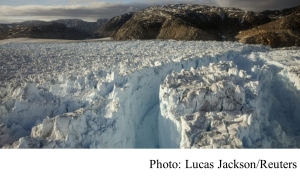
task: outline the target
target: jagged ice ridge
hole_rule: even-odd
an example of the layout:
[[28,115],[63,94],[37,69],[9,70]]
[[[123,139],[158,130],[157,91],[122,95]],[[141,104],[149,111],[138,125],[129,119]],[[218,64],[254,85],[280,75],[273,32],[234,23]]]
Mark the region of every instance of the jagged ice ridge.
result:
[[267,47],[226,42],[176,41],[157,41],[90,42],[84,43],[13,43],[0,45],[1,74],[0,113],[0,146],[7,148],[154,148],[160,147],[175,148],[257,148],[300,147],[300,122],[299,49],[271,49]]

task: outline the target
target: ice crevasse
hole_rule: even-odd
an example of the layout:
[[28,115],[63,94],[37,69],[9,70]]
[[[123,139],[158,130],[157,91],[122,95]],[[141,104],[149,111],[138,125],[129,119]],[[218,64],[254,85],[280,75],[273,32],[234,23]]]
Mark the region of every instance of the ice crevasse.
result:
[[[36,73],[21,72],[19,77],[5,78],[5,85],[1,87],[1,100],[0,145],[5,148],[263,148],[300,147],[300,122],[299,57],[300,52],[291,50],[274,50],[261,46],[242,45],[237,43],[215,42],[139,41],[122,42],[88,43],[88,47],[84,44],[58,44],[55,51],[61,56],[56,59],[47,57],[47,61],[58,61],[66,66],[57,71],[55,65],[50,65],[49,70]],[[33,53],[28,59],[33,62],[41,56],[44,49],[52,50],[54,45],[50,44]],[[277,60],[284,52],[288,58],[294,58],[291,65],[287,65]],[[87,48],[94,49],[86,57],[76,60]],[[11,59],[8,54],[1,52],[2,59]],[[1,45],[11,49],[19,44]],[[29,48],[35,49],[38,44],[30,44]],[[15,52],[21,59],[25,53]],[[30,66],[24,63],[23,67]]]

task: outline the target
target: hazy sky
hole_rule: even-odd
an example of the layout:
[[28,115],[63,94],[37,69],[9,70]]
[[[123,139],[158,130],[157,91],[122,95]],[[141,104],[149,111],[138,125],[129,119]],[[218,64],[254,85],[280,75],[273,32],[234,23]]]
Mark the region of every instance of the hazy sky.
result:
[[136,11],[153,5],[173,4],[182,3],[188,3],[210,5],[225,7],[235,7],[247,10],[258,11],[268,9],[280,9],[300,5],[299,0],[184,0],[186,1],[180,0],[0,0],[0,23],[7,23],[24,21],[29,20],[45,20],[47,21],[57,19],[64,19],[73,18],[82,19],[88,21],[95,21],[101,18],[110,18],[128,12]]

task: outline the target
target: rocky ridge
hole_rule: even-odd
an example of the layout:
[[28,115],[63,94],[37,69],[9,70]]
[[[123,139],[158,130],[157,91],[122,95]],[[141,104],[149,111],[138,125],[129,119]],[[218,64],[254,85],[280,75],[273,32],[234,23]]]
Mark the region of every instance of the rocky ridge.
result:
[[267,16],[258,13],[248,12],[235,8],[228,8],[212,7],[200,5],[184,4],[175,5],[154,6],[135,13],[118,31],[115,35],[115,39],[119,40],[130,39],[166,39],[189,40],[233,40],[234,36],[231,36],[241,30],[250,28],[271,21]]
[[242,31],[235,37],[239,39],[239,41],[243,43],[268,45],[272,47],[281,47],[300,46],[300,11],[299,13],[295,13],[284,17],[277,20],[249,30]]
[[132,12],[133,13],[129,13],[118,16],[112,18],[101,28],[97,31],[98,35],[98,36],[103,37],[114,37],[118,30],[132,17],[134,13]]
[[[298,46],[298,38],[293,39],[299,30],[297,26],[298,22],[298,15],[300,6],[281,10],[264,11],[258,12],[245,11],[235,8],[229,8],[213,7],[201,5],[187,4],[178,4],[176,5],[155,6],[133,13],[127,14],[113,18],[104,26],[98,31],[99,35],[104,37],[108,36],[112,37],[116,40],[141,39],[164,39],[187,40],[198,40],[237,41],[249,43],[269,45],[273,47],[294,46]],[[264,33],[252,33],[254,37],[242,36],[246,33],[256,31],[265,30],[267,26],[269,30]],[[273,27],[279,24],[282,24],[285,29]],[[284,32],[281,34],[273,34],[278,31]]]
[[42,21],[27,21],[19,23],[7,24],[0,24],[0,39],[17,38],[25,37],[32,38],[55,39],[80,39],[93,38],[97,38],[96,30],[102,27],[108,20],[106,19],[100,19],[96,22],[87,22],[77,19],[59,19],[61,20],[56,20],[48,22]]
[[[48,22],[38,21],[29,21],[20,23],[4,24],[0,24],[0,39],[25,37],[34,38],[80,39],[106,37],[111,37],[116,40],[147,39],[164,39],[187,40],[201,40],[205,41],[209,40],[220,41],[237,41],[245,43],[268,45],[272,47],[280,47],[299,46],[299,21],[300,6],[279,10],[267,10],[259,12],[246,11],[236,8],[226,8],[192,4],[169,4],[171,5],[153,6],[134,13],[133,12],[114,17],[110,20],[106,19],[100,19],[96,22],[87,22],[76,19],[65,19]],[[58,29],[58,31],[51,31],[51,28]],[[35,30],[44,29],[43,33]]]

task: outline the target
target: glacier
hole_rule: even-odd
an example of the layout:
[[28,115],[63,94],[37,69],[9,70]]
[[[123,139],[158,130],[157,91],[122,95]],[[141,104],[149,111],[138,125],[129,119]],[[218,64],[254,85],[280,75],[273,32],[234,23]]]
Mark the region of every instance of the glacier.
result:
[[15,42],[0,44],[0,62],[1,66],[0,85],[0,147],[5,148],[296,148],[300,146],[300,52],[298,47],[275,49],[259,45],[248,45],[230,42],[198,41],[150,40],[146,41],[132,40],[131,41],[69,42],[41,42]]

